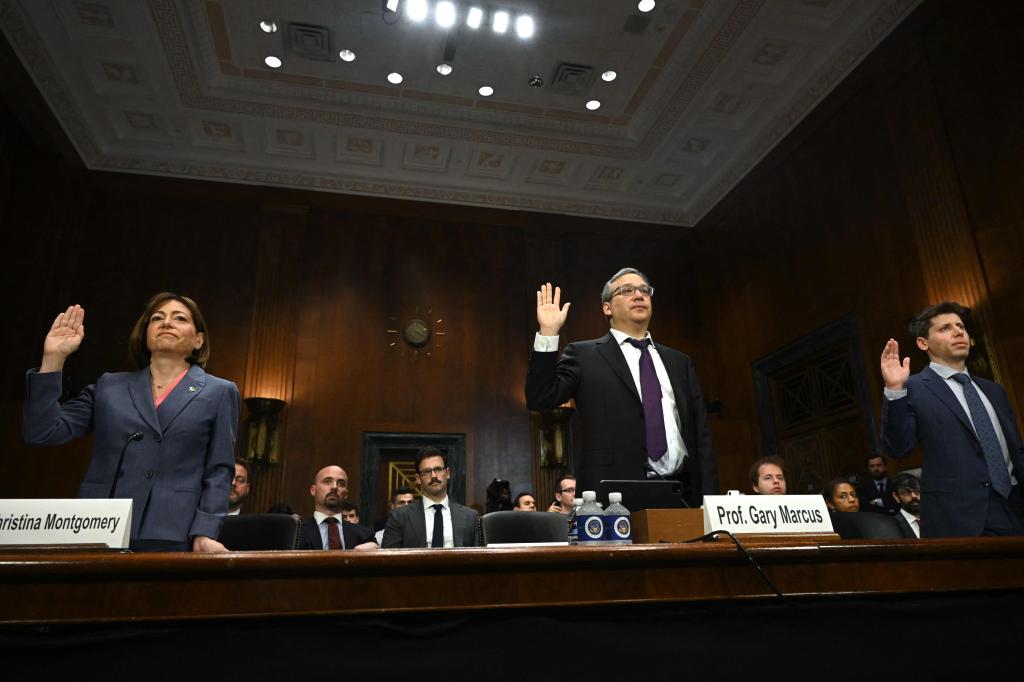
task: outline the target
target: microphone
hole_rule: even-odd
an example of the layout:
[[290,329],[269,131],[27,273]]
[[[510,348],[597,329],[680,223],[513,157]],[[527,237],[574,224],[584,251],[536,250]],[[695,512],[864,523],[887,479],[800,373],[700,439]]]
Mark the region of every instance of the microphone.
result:
[[[665,477],[656,470],[654,468],[648,461],[646,467],[648,474],[653,474],[657,478],[663,481],[669,481]],[[680,501],[685,508],[689,509],[691,508],[685,499],[682,493],[682,491],[680,488]]]
[[125,435],[125,442],[120,454],[118,461],[109,495],[110,500],[114,498],[118,481],[121,475],[121,470],[125,454],[129,444],[133,441],[141,441],[144,437],[144,433],[136,431]]

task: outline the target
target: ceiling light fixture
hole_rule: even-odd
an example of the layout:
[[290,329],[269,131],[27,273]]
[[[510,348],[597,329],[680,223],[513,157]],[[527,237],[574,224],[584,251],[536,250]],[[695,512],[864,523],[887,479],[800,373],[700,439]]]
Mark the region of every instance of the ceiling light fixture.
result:
[[586,103],[586,108],[591,111],[597,110],[601,106],[601,102],[597,100],[591,100]]
[[636,8],[641,12],[645,13],[649,12],[654,9],[656,4],[655,0],[640,0]]
[[533,36],[534,32],[534,23],[532,17],[528,15],[520,15],[515,22],[515,29],[519,38],[523,39],[527,39]]
[[477,7],[473,7],[468,10],[466,25],[470,28],[475,29],[479,28],[482,23],[483,17],[483,10]]
[[435,12],[435,20],[438,25],[443,28],[449,28],[455,24],[457,16],[455,5],[451,2],[447,0],[443,0],[436,5]]
[[478,91],[480,95],[484,97],[488,97],[492,95],[494,91],[491,86],[481,86]]
[[282,64],[282,60],[275,56],[267,56],[264,61],[267,66],[271,68],[279,68]]
[[449,75],[453,70],[452,66],[446,63],[440,63],[436,68],[436,70],[440,75],[445,76]]
[[350,50],[346,49],[339,52],[339,56],[342,60],[346,62],[350,62],[355,61],[356,57],[355,53]]
[[504,11],[498,11],[493,14],[492,25],[493,31],[496,33],[503,34],[507,31],[509,24],[509,20],[510,18],[508,12]]
[[426,19],[429,12],[429,8],[426,0],[407,0],[405,7],[406,14],[409,19],[414,22],[420,22]]
[[397,85],[403,82],[403,76],[399,73],[393,72],[388,74],[387,79],[391,84]]
[[272,33],[276,32],[278,27],[276,23],[272,21],[261,21],[260,26],[261,30],[266,33]]
[[385,10],[392,12],[397,12],[399,3],[399,0],[385,0]]
[[603,72],[601,76],[602,80],[607,81],[605,82],[610,82],[615,80],[617,76],[616,72],[612,70],[608,70]]

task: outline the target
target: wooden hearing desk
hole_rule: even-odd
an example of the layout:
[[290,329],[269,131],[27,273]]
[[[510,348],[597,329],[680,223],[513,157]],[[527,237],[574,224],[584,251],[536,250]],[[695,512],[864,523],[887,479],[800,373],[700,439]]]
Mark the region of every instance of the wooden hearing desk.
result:
[[[691,602],[767,601],[777,599],[731,542],[637,545],[605,548],[577,547],[505,549],[385,550],[374,552],[259,552],[213,555],[9,550],[0,554],[0,624],[49,624],[178,621],[225,618],[272,618],[332,614],[370,614],[546,608],[568,605],[616,605]],[[797,598],[1015,591],[1024,589],[1024,537],[913,541],[811,541],[782,544],[761,540],[747,542],[748,550],[783,594]]]

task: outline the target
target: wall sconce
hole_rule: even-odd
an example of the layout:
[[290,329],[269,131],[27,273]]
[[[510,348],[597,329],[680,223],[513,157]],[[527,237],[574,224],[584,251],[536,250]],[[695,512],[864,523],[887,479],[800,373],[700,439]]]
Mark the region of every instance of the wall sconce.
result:
[[243,400],[250,412],[250,423],[246,456],[249,462],[268,464],[276,464],[278,459],[278,433],[277,429],[279,414],[286,404],[283,400],[271,398],[251,397]]
[[575,411],[572,406],[562,406],[539,413],[539,423],[535,433],[539,441],[540,465],[544,467],[566,466],[566,454],[570,446],[568,425]]

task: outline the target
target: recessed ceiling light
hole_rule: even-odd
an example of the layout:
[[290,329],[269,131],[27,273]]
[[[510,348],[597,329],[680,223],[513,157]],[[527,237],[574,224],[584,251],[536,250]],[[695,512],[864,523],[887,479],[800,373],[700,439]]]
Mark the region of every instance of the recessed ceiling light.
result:
[[467,26],[473,29],[479,28],[482,23],[483,15],[483,10],[477,7],[473,7],[469,9],[467,16]]
[[534,23],[532,17],[528,15],[521,15],[516,19],[515,26],[516,32],[519,38],[524,39],[530,38],[534,33]]
[[436,70],[440,75],[445,76],[449,75],[453,70],[452,66],[446,63],[440,63],[436,68]]
[[601,107],[601,102],[597,100],[591,100],[586,103],[586,108],[592,111],[596,110]]
[[351,62],[355,60],[356,56],[354,52],[350,50],[346,49],[339,52],[339,56],[343,61],[347,62]]
[[282,60],[275,56],[267,56],[265,59],[265,64],[271,68],[279,68],[282,64]]
[[603,72],[601,76],[602,79],[607,82],[610,82],[615,80],[617,76],[616,72],[612,70],[608,70]]
[[492,95],[494,91],[491,86],[481,86],[478,91],[480,95],[484,97],[488,97]]
[[637,9],[641,12],[647,13],[654,9],[656,3],[655,0],[640,0],[637,5]]
[[399,4],[399,0],[386,0],[385,7],[388,11],[392,12],[396,12]]
[[420,22],[426,19],[429,11],[429,8],[426,0],[407,0],[405,5],[407,17],[414,22]]
[[267,33],[273,33],[277,31],[277,26],[275,22],[271,21],[261,21],[260,26],[261,30]]
[[506,32],[508,28],[510,18],[508,12],[504,11],[498,11],[493,14],[492,25],[493,31],[496,33],[502,34]]
[[397,85],[403,82],[403,76],[399,73],[393,72],[387,75],[387,80],[391,83]]
[[435,20],[438,25],[443,28],[448,28],[454,25],[456,21],[456,12],[455,5],[451,2],[447,0],[443,0],[436,5],[435,12]]

